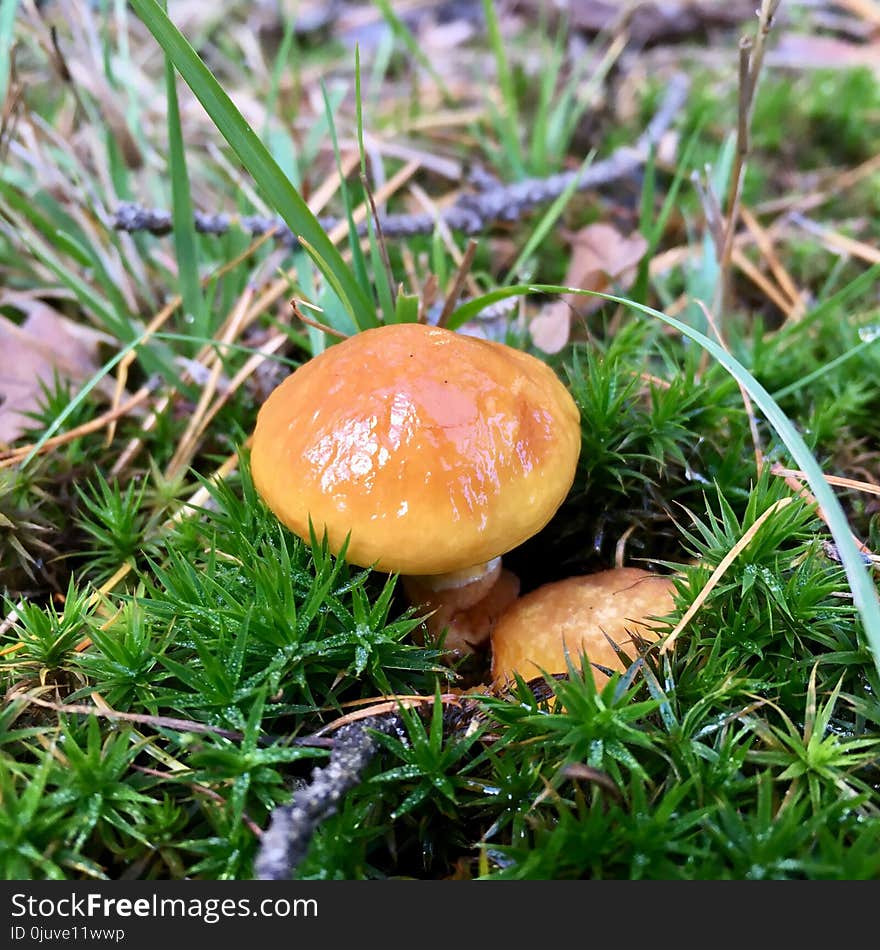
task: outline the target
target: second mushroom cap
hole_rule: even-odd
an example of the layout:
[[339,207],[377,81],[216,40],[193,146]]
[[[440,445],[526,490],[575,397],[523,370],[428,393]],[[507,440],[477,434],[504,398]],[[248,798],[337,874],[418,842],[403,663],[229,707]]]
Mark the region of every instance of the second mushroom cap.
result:
[[[546,674],[567,673],[569,661],[578,666],[583,652],[589,662],[612,669],[623,670],[623,663],[608,638],[629,653],[634,654],[633,635],[650,641],[657,638],[657,630],[653,620],[671,612],[674,607],[675,580],[638,568],[621,567],[548,583],[525,595],[504,612],[491,634],[492,678],[498,686],[519,674],[527,680]],[[604,673],[595,670],[594,677],[599,684],[607,680]]]

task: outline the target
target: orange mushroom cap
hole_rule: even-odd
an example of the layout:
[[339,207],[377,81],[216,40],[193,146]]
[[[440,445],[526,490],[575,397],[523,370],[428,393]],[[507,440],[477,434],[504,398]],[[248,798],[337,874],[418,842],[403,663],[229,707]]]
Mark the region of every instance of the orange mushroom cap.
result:
[[[541,675],[567,672],[566,653],[573,664],[578,667],[582,652],[588,661],[612,669],[624,669],[621,660],[605,634],[632,656],[636,655],[630,644],[634,633],[646,640],[656,639],[657,633],[652,618],[665,616],[674,608],[674,582],[671,577],[658,575],[638,568],[616,568],[546,584],[523,596],[503,613],[491,633],[492,680],[501,685],[516,673],[529,680]],[[607,680],[605,675],[594,669],[593,674],[598,685]]]
[[406,323],[371,328],[331,347],[296,370],[272,392],[258,414],[250,459],[256,490],[284,524],[301,537],[309,538],[309,518],[319,536],[325,528],[331,550],[337,554],[350,532],[346,559],[357,565],[406,574],[432,575],[461,570],[500,556],[538,532],[556,512],[572,484],[580,448],[580,415],[570,394],[551,368],[540,360],[508,346],[420,324]]

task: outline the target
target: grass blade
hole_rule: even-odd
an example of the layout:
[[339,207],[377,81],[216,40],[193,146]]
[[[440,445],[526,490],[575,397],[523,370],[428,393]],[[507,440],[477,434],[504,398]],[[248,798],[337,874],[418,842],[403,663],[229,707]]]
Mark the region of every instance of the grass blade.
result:
[[853,300],[872,289],[880,279],[880,263],[871,266],[834,294],[824,299],[798,321],[788,323],[779,331],[778,339],[788,342],[797,337],[835,311],[844,312]]
[[10,75],[12,42],[14,25],[18,4],[17,0],[0,0],[0,108],[5,103]]
[[656,168],[655,163],[656,153],[652,149],[645,167],[644,177],[645,185],[641,198],[640,219],[640,231],[647,241],[648,246],[639,265],[636,279],[631,290],[632,298],[639,301],[647,299],[650,277],[650,262],[653,258],[672,212],[677,205],[678,194],[690,167],[691,158],[699,139],[699,127],[688,140],[678,160],[675,173],[657,217],[653,220]]
[[322,272],[339,290],[342,300],[358,324],[368,323],[372,307],[340,253],[331,241],[312,212],[200,57],[155,0],[132,0],[132,6],[204,108],[216,127],[260,188],[268,203],[298,237],[303,238],[303,245],[316,251],[315,263]]
[[[322,80],[321,88],[325,109],[325,113],[335,159],[340,179],[340,191],[343,201],[349,232],[349,238],[352,256],[352,268],[355,278],[367,296],[370,292],[370,286],[365,259],[362,250],[358,230],[354,220],[351,190],[343,169],[342,160],[333,116],[334,112],[326,86]],[[370,325],[376,325],[374,320]]]
[[429,59],[423,51],[407,26],[395,13],[389,0],[376,0],[376,5],[395,37],[400,40],[407,50],[414,58],[430,75],[447,101],[452,101],[452,96],[446,84]]
[[[394,293],[377,240],[376,227],[372,213],[368,212],[366,220],[370,251],[370,256],[377,296],[384,321],[391,322],[398,316],[394,304]],[[364,136],[360,58],[359,47],[355,48],[355,90],[357,133],[359,148],[362,189],[364,196],[364,201],[372,207],[372,198],[368,191],[368,182]]]
[[592,162],[596,151],[592,150],[587,156],[578,171],[577,175],[573,177],[568,185],[544,213],[536,225],[508,273],[508,279],[513,280],[530,256],[536,251],[562,214],[579,185],[580,177]]
[[490,46],[496,63],[497,79],[503,101],[504,115],[498,117],[505,132],[505,145],[511,153],[506,157],[514,164],[520,177],[525,177],[525,159],[518,131],[522,128],[513,76],[507,56],[493,0],[483,0],[483,6]]
[[205,318],[206,314],[198,269],[198,249],[188,172],[180,116],[174,68],[170,60],[166,57],[165,67],[166,81],[169,164],[171,183],[173,227],[173,237],[178,274],[179,291],[181,296],[184,314],[191,319],[194,331],[198,336],[209,336],[210,329]]

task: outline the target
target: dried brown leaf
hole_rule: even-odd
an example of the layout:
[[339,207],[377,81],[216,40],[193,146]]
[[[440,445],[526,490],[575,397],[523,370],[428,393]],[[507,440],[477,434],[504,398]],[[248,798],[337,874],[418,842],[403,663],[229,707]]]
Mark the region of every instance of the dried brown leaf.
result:
[[[587,226],[571,236],[572,257],[564,281],[566,286],[606,293],[610,288],[625,289],[631,283],[637,266],[647,249],[647,241],[637,231],[625,237],[613,225],[596,223]],[[569,340],[572,313],[586,315],[601,306],[602,300],[570,294],[546,306],[530,323],[530,331],[533,341],[538,348],[548,353],[558,352]]]
[[9,443],[24,433],[30,424],[25,413],[38,409],[42,393],[40,381],[51,388],[55,372],[61,378],[78,384],[91,377],[100,366],[99,347],[101,343],[113,343],[112,339],[104,334],[69,320],[43,301],[25,294],[7,291],[0,298],[0,306],[11,306],[27,315],[23,324],[19,325],[0,314],[0,351],[3,355],[0,373],[0,443]]

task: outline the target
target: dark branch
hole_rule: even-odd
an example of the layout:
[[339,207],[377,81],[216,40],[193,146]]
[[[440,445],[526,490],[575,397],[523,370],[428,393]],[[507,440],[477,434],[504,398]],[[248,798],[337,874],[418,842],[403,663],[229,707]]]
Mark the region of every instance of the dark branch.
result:
[[277,807],[272,813],[270,823],[263,835],[255,866],[257,880],[289,880],[292,873],[306,856],[311,839],[321,823],[337,812],[344,794],[360,782],[364,771],[378,750],[378,744],[373,733],[396,734],[403,728],[398,715],[373,716],[345,725],[335,734],[330,758],[326,766],[314,769],[311,783],[295,792],[290,805]]
[[[438,216],[450,230],[470,235],[478,234],[497,221],[515,221],[534,208],[557,199],[576,178],[578,191],[604,186],[627,177],[638,171],[686,101],[689,83],[684,73],[672,77],[659,109],[635,145],[620,148],[607,158],[591,165],[582,171],[569,171],[541,179],[529,179],[509,185],[493,184],[488,180],[481,181],[478,192],[465,195]],[[269,219],[256,216],[238,217],[222,214],[196,213],[195,229],[203,234],[222,235],[234,224],[256,237],[274,228],[276,239],[293,246],[297,241],[281,219]],[[113,217],[113,228],[129,232],[143,231],[163,236],[172,230],[171,212],[143,208],[134,204],[123,204]],[[380,217],[380,226],[385,238],[396,239],[433,233],[438,220],[433,214],[393,214]],[[324,230],[330,230],[339,222],[336,218],[318,219]],[[365,223],[359,230],[366,233]]]

